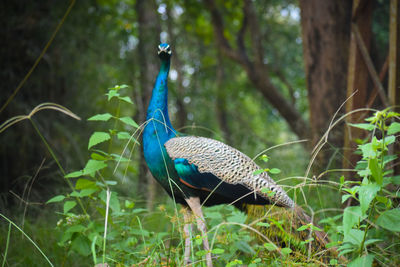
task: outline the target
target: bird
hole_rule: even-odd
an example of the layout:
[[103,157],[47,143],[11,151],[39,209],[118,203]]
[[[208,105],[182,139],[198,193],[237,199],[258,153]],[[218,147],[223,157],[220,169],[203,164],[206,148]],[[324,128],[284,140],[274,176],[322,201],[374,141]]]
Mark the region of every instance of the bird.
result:
[[[152,175],[174,201],[180,204],[185,208],[184,219],[185,244],[184,261],[187,265],[190,261],[190,212],[196,217],[197,227],[202,234],[203,246],[207,252],[205,259],[208,267],[212,266],[212,257],[207,236],[206,224],[201,207],[222,204],[231,204],[240,209],[248,212],[258,206],[273,205],[291,211],[302,224],[312,223],[311,219],[266,172],[260,172],[261,168],[248,156],[236,149],[220,141],[204,137],[185,135],[175,130],[171,123],[168,112],[168,77],[172,53],[170,45],[162,42],[158,47],[158,56],[162,62],[152,91],[152,95],[147,110],[146,121],[143,132],[143,148],[144,158]],[[326,245],[328,236],[322,231],[314,231],[320,241]]]

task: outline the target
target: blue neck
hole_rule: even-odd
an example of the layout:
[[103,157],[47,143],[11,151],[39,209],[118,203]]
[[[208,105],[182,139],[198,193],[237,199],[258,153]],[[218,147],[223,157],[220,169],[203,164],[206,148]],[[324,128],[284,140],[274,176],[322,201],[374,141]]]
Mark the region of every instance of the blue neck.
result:
[[146,122],[147,124],[144,130],[143,137],[145,154],[152,154],[153,149],[156,150],[156,146],[159,150],[159,145],[162,145],[172,137],[176,136],[176,132],[172,127],[168,113],[168,86],[167,88],[168,75],[170,67],[170,59],[161,60],[161,67],[154,86],[151,99],[147,111]]
[[147,110],[146,125],[143,134],[143,146],[144,156],[147,164],[154,177],[161,183],[167,186],[168,182],[165,165],[166,163],[171,172],[172,161],[167,154],[164,145],[169,139],[176,136],[176,132],[172,127],[168,113],[168,105],[167,101],[168,93],[167,82],[170,65],[170,59],[166,60],[162,60],[162,64],[153,89],[149,106]]
[[153,119],[156,122],[161,122],[164,126],[164,130],[166,126],[167,128],[172,129],[168,113],[168,89],[167,85],[168,77],[170,66],[170,60],[162,60],[161,67],[154,86],[152,93],[152,95],[149,106],[148,106],[146,119],[150,125]]

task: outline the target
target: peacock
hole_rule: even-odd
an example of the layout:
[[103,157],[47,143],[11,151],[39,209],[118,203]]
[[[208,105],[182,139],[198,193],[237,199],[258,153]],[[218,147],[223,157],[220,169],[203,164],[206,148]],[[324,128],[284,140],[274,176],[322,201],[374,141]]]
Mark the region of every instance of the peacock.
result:
[[[293,220],[298,220],[295,225],[312,223],[310,218],[266,172],[260,172],[260,167],[250,158],[234,148],[219,141],[209,138],[183,135],[175,130],[172,125],[168,113],[168,92],[167,83],[172,53],[170,45],[163,43],[158,46],[158,55],[161,61],[161,66],[155,82],[147,112],[146,122],[143,133],[143,147],[144,157],[149,169],[153,176],[175,202],[185,206],[184,221],[185,245],[184,260],[185,264],[190,263],[190,217],[192,212],[196,219],[197,226],[203,237],[203,246],[206,251],[210,251],[205,220],[202,211],[201,207],[229,203],[246,212],[257,212],[257,206],[264,207],[268,205],[279,206],[291,211]],[[328,240],[325,233],[321,231],[314,231],[315,240],[324,246]],[[210,252],[206,256],[207,266],[212,266],[212,258]]]

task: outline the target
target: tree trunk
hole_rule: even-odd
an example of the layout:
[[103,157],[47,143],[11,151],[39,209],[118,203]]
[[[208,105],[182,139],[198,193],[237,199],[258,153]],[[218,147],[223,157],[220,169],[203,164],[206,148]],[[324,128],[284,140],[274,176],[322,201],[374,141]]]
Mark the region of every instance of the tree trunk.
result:
[[[138,0],[135,7],[138,19],[138,33],[139,41],[137,51],[137,56],[140,67],[140,73],[139,86],[140,90],[135,90],[138,109],[137,120],[141,122],[145,122],[147,106],[149,102],[154,82],[159,68],[157,62],[158,62],[156,49],[159,44],[159,37],[161,30],[156,4],[154,0]],[[156,181],[151,177],[144,160],[142,153],[140,153],[139,160],[139,177],[137,194],[146,197],[147,208],[151,210],[154,202],[156,186],[155,185]],[[142,193],[146,192],[144,196]]]
[[[367,106],[368,97],[369,77],[368,69],[363,56],[357,44],[357,39],[354,33],[356,32],[354,28],[357,28],[359,32],[367,50],[369,50],[372,31],[371,27],[372,19],[372,0],[364,1],[360,1],[354,0],[353,10],[352,14],[353,18],[353,25],[349,28],[353,30],[351,36],[349,54],[347,82],[347,94],[348,98],[351,94],[355,93],[354,97],[348,100],[346,104],[346,113],[356,109],[362,108]],[[365,138],[366,132],[358,128],[346,127],[345,129],[343,169],[354,168],[356,164],[360,159],[359,155],[353,154],[357,147],[355,140]],[[346,118],[346,123],[359,123],[363,122],[367,114],[365,113],[357,112]],[[346,176],[355,176],[351,173],[345,173]]]
[[[310,110],[310,120],[312,140],[314,146],[328,129],[330,123],[333,118],[336,111],[345,100],[347,83],[346,82],[349,47],[351,15],[352,1],[344,0],[341,1],[333,0],[322,1],[318,0],[300,0],[303,47],[305,63],[306,77]],[[342,147],[343,143],[343,125],[334,127],[330,132],[328,141],[331,147],[338,149]],[[326,169],[330,154],[325,149],[319,156],[319,168]],[[343,108],[339,115],[343,114]]]

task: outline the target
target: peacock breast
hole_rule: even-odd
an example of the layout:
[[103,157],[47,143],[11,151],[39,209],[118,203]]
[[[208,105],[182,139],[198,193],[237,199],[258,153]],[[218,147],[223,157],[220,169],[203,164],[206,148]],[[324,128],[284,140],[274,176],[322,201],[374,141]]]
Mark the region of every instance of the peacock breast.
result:
[[[144,157],[150,171],[156,180],[157,179],[163,186],[168,184],[168,177],[174,178],[176,172],[173,166],[173,162],[167,153],[164,145],[170,138],[170,133],[161,131],[152,125],[148,125],[144,130],[143,139],[143,147]],[[165,131],[165,129],[162,130]]]

